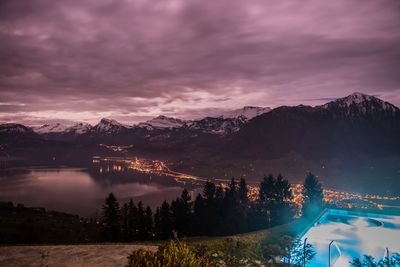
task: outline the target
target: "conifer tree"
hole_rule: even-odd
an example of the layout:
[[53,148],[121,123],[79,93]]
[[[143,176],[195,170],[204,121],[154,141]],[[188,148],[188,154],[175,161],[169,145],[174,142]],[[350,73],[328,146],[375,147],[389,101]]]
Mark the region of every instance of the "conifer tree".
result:
[[129,241],[129,230],[130,232],[129,225],[129,207],[127,203],[124,203],[122,207],[121,212],[122,236],[122,241],[126,242]]
[[145,239],[149,239],[152,238],[153,224],[153,216],[151,208],[148,205],[145,211],[144,218],[144,223]]
[[203,197],[209,202],[213,202],[214,198],[215,198],[216,188],[215,184],[213,182],[209,181],[207,181],[204,186],[203,193]]
[[158,239],[160,239],[161,227],[161,218],[160,209],[158,206],[154,214],[154,229],[155,237]]
[[238,194],[240,203],[244,206],[247,206],[249,201],[248,194],[248,190],[247,186],[246,181],[244,178],[241,178],[239,184],[239,189]]
[[167,239],[171,237],[172,233],[172,226],[171,215],[170,206],[167,201],[164,201],[161,206],[160,211],[160,216],[161,228],[160,235],[161,239]]
[[137,228],[138,230],[137,223],[137,215],[138,211],[137,208],[132,199],[130,199],[128,206],[128,241],[131,241],[137,238]]
[[120,235],[120,209],[119,204],[113,193],[110,193],[106,199],[103,208],[102,218],[104,229],[104,237],[106,241],[112,241],[114,242],[119,241]]
[[138,204],[137,221],[137,228],[138,236],[139,240],[145,240],[147,236],[146,230],[145,219],[145,211],[143,205],[144,204],[140,201]]
[[276,225],[286,223],[292,220],[294,214],[294,210],[292,206],[291,200],[293,196],[291,191],[291,187],[289,182],[283,178],[281,174],[279,174],[275,182],[274,191],[273,196],[274,194],[274,200],[271,205],[270,212],[271,212],[272,224]]
[[316,214],[322,210],[323,204],[323,190],[321,185],[316,176],[311,173],[309,173],[306,178],[303,185],[303,215],[307,217],[311,216],[315,216]]
[[207,220],[206,220],[205,216],[206,212],[205,207],[205,203],[204,199],[201,194],[198,194],[194,202],[193,207],[193,220],[194,224],[193,231],[194,234],[202,235],[206,233],[206,230],[205,225]]

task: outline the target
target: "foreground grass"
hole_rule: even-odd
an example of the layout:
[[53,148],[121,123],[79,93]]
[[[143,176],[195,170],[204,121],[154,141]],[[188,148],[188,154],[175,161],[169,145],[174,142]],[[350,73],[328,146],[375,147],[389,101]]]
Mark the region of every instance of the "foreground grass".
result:
[[[262,257],[266,246],[270,244],[278,243],[284,235],[295,236],[299,234],[310,222],[305,220],[297,220],[291,223],[264,230],[241,234],[231,236],[217,237],[198,237],[188,238],[186,241],[193,249],[203,251],[206,256],[212,259],[228,263],[227,266],[265,266],[260,262],[264,262]],[[242,264],[244,260],[249,264]]]
[[[127,262],[127,256],[133,251],[143,248],[153,251],[157,250],[158,245],[164,244],[168,241],[148,241],[146,242],[135,242],[130,244],[124,243],[110,243],[67,245],[29,245],[7,246],[0,246],[0,266],[95,266],[124,266]],[[224,262],[228,264],[220,266],[263,266],[261,263],[263,250],[265,245],[278,242],[281,237],[285,235],[297,235],[307,225],[306,221],[299,220],[292,223],[275,227],[265,230],[230,236],[218,237],[192,237],[184,240],[193,249],[215,260],[215,262]],[[243,261],[249,263],[242,265]]]

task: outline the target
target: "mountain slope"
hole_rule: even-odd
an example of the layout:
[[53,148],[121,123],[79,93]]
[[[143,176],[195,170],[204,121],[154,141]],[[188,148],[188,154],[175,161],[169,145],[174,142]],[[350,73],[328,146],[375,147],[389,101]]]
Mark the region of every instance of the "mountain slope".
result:
[[304,106],[286,107],[280,107],[251,120],[238,132],[232,135],[222,149],[214,152],[224,159],[224,162],[239,162],[253,164],[257,162],[265,162],[263,166],[259,166],[256,171],[267,173],[272,170],[276,170],[299,180],[310,170],[321,177],[325,185],[346,188],[353,188],[362,191],[389,194],[395,194],[400,183],[400,110],[396,107],[375,97],[357,93],[317,107]]
[[224,118],[237,118],[242,117],[246,119],[247,120],[249,120],[255,117],[268,112],[272,110],[271,108],[267,107],[261,107],[249,106],[245,106],[245,107],[227,112],[223,113],[222,116]]
[[317,157],[334,155],[338,153],[351,154],[357,154],[367,152],[373,154],[380,154],[397,153],[400,144],[398,136],[400,136],[400,110],[396,107],[375,97],[356,93],[321,106],[313,107],[306,106],[286,107],[279,107],[250,121],[231,140],[228,145],[230,152],[242,150],[242,154],[252,157],[276,158],[292,151],[301,153],[310,157]]
[[100,120],[100,122],[90,129],[89,133],[92,134],[99,134],[106,135],[117,134],[123,132],[127,130],[127,127],[123,125],[115,120],[110,119],[106,118],[104,118]]
[[145,122],[141,123],[138,124],[138,127],[146,128],[148,130],[158,129],[169,128],[179,128],[184,126],[186,122],[186,121],[175,118],[163,116],[164,115],[159,116]]
[[28,142],[31,141],[36,141],[40,139],[41,139],[39,135],[35,133],[32,129],[21,124],[11,123],[7,123],[5,124],[1,124],[0,127],[0,144],[22,143]]

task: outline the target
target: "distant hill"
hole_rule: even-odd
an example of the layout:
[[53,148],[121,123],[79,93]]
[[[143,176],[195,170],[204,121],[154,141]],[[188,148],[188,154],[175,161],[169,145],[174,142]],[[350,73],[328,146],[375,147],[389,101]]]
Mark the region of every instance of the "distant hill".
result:
[[[249,180],[259,180],[263,174],[280,172],[293,181],[300,181],[309,170],[320,176],[326,185],[345,189],[350,186],[359,191],[376,192],[388,194],[396,194],[400,185],[400,112],[399,108],[376,97],[359,93],[355,93],[317,107],[305,106],[284,106],[273,109],[254,107],[247,107],[216,117],[208,117],[196,120],[182,120],[164,116],[160,116],[138,125],[124,125],[112,119],[103,119],[96,125],[76,124],[70,127],[50,126],[33,129],[19,124],[0,124],[0,155],[23,157],[37,164],[51,164],[82,165],[89,164],[93,155],[139,155],[157,159],[167,160],[173,164],[173,169],[205,177],[216,178],[228,178],[232,176],[245,176]],[[99,144],[118,145],[129,145],[130,149],[118,152],[110,150]]]

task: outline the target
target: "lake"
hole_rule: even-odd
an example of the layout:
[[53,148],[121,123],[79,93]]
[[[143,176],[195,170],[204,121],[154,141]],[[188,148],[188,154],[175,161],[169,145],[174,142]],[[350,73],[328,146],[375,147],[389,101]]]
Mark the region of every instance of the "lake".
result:
[[43,207],[49,210],[55,210],[85,216],[91,216],[100,211],[105,198],[112,191],[120,202],[127,202],[131,197],[136,203],[140,200],[145,204],[154,208],[158,206],[165,200],[170,201],[180,195],[183,188],[191,190],[201,187],[200,182],[180,180],[175,177],[149,171],[142,172],[111,163],[104,165],[97,165],[87,169],[65,168],[23,168],[3,170],[0,175],[0,201],[11,201],[15,204],[20,203],[32,207]]

